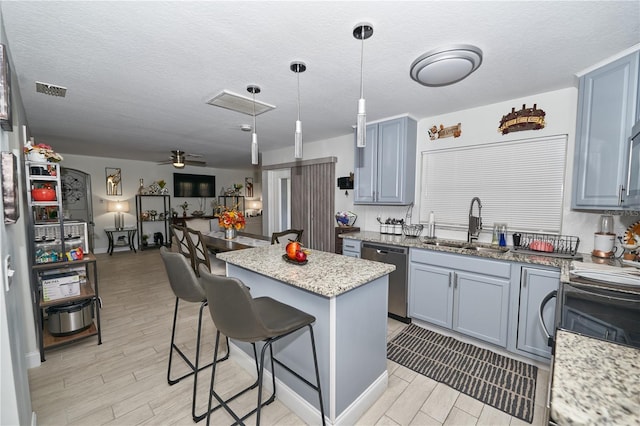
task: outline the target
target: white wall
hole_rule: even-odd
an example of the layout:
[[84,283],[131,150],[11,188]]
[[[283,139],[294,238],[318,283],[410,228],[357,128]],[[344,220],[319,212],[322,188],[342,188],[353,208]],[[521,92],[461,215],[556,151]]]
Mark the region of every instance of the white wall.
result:
[[[215,175],[216,179],[216,192],[220,193],[221,187],[230,188],[235,182],[244,185],[246,177],[254,177],[254,198],[259,199],[261,188],[258,175],[254,176],[254,170],[249,168],[245,170],[235,170],[188,166],[179,170],[170,165],[158,165],[152,162],[83,156],[62,153],[64,159],[61,166],[80,170],[91,175],[93,211],[95,225],[94,232],[94,253],[105,253],[109,244],[103,228],[114,227],[114,213],[107,211],[107,202],[111,200],[129,200],[130,211],[124,214],[125,218],[125,226],[136,226],[135,196],[139,187],[139,181],[143,178],[144,185],[148,186],[154,182],[161,180],[165,180],[171,196],[171,206],[181,214],[182,210],[177,206],[185,201],[189,203],[189,213],[202,207],[208,216],[212,213],[211,198],[202,199],[198,198],[173,198],[173,172],[183,173]],[[105,168],[120,168],[122,172],[122,196],[106,196]]]
[[[419,223],[421,183],[421,153],[430,150],[508,140],[566,134],[568,138],[567,164],[566,162],[562,226],[562,233],[580,237],[579,252],[588,253],[593,250],[593,237],[601,212],[580,212],[570,210],[573,173],[573,162],[577,108],[577,88],[568,88],[560,90],[528,96],[503,102],[422,119],[418,121],[418,136],[416,154],[416,185],[415,204],[412,214],[413,223]],[[304,145],[304,160],[337,155],[336,176],[346,176],[354,169],[354,141],[352,133],[341,137]],[[408,207],[371,206],[354,206],[352,190],[346,198],[344,192],[336,188],[336,210],[351,210],[358,214],[357,225],[368,231],[380,231],[376,217],[385,218],[389,217],[404,218],[408,212]],[[540,130],[511,133],[503,136],[498,130],[500,119],[513,108],[520,109],[524,103],[530,108],[535,104],[546,113],[546,127]],[[433,126],[442,124],[446,127],[462,122],[462,135],[457,138],[448,138],[431,141],[428,135],[428,129]],[[271,165],[293,161],[293,147],[286,149],[264,152],[262,157],[264,165]],[[615,232],[620,236],[630,224],[640,220],[640,211],[624,213],[615,217]],[[440,238],[466,239],[466,231],[445,230],[437,229],[436,234]],[[488,225],[479,240],[489,242],[491,238],[491,230]],[[470,164],[470,167],[482,167],[482,164]],[[460,207],[468,209],[468,205]]]
[[[33,314],[31,299],[28,263],[26,257],[26,237],[24,199],[20,194],[21,216],[17,224],[4,225],[4,203],[0,197],[0,262],[4,263],[7,256],[11,256],[12,266],[15,271],[10,288],[8,278],[3,270],[0,280],[2,286],[0,290],[0,425],[26,425],[31,423],[32,413],[27,370],[32,362],[39,363],[39,354],[36,348]],[[23,162],[22,149],[22,126],[26,121],[20,94],[16,83],[17,77],[14,72],[12,76],[12,92],[13,132],[0,130],[0,150],[14,153],[19,162]],[[24,177],[19,166],[18,175],[18,193],[23,194]],[[0,30],[0,43],[6,43],[4,32]]]

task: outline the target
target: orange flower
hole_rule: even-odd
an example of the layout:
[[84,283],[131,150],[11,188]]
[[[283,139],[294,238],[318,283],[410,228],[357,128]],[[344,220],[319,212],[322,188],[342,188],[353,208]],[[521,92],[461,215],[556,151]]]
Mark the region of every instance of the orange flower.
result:
[[235,228],[236,230],[240,230],[244,228],[246,222],[244,216],[241,211],[233,210],[225,210],[219,217],[219,226],[228,229]]

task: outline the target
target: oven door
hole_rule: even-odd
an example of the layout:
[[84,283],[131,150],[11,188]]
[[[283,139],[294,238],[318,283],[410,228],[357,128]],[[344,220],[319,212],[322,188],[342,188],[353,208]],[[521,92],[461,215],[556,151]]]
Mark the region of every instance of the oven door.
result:
[[634,290],[572,281],[568,283],[562,283],[558,301],[560,318],[558,326],[564,329],[597,338],[640,348],[640,289]]

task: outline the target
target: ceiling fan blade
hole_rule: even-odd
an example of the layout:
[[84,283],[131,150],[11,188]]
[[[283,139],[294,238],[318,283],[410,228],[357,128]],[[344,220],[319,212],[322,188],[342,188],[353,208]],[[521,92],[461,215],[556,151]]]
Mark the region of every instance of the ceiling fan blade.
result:
[[204,161],[188,160],[186,160],[183,162],[187,165],[198,166],[202,167],[206,166],[206,162]]
[[172,164],[173,162],[173,160],[171,159],[169,160],[158,162],[155,164],[161,165],[168,164]]

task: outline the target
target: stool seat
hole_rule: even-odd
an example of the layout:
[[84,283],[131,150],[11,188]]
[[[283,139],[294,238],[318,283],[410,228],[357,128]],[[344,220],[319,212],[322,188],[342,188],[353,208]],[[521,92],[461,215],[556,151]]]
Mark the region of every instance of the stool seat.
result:
[[292,332],[314,322],[316,318],[309,314],[291,306],[268,297],[259,297],[254,300],[256,310],[262,321],[267,332],[261,336],[256,336],[254,340],[264,340],[273,337]]

